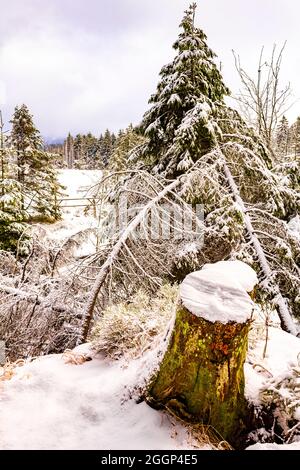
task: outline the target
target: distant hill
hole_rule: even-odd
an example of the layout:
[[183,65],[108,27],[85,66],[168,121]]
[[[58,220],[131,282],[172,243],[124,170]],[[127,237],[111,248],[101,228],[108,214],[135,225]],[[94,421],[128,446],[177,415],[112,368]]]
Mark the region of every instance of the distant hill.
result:
[[64,142],[65,138],[63,137],[55,138],[47,137],[43,137],[43,138],[45,145],[62,145]]

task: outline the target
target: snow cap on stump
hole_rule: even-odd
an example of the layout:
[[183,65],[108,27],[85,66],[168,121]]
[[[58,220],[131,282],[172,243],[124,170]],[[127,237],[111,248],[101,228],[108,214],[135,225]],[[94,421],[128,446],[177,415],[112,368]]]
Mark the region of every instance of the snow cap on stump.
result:
[[250,318],[254,304],[247,292],[251,292],[258,281],[255,271],[248,265],[240,261],[221,261],[214,264],[207,264],[199,271],[194,272],[186,276],[180,287],[180,295],[182,303],[191,313],[208,321],[213,322],[220,322],[224,324],[229,322],[244,323]]

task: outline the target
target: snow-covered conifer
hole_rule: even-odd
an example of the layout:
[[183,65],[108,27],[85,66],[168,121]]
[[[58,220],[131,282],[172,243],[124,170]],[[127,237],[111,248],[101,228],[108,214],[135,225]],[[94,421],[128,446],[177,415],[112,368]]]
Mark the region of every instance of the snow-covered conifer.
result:
[[129,158],[132,150],[141,145],[145,142],[145,138],[136,132],[131,123],[127,129],[119,134],[116,141],[115,146],[109,161],[110,168],[115,171],[123,170],[129,168],[130,164]]
[[18,251],[21,254],[26,254],[28,247],[28,231],[26,231],[26,224],[24,223],[25,217],[25,213],[22,206],[22,187],[20,183],[14,179],[8,178],[0,179],[0,249],[14,252]]
[[292,153],[295,155],[299,155],[300,153],[300,116],[299,116],[294,124],[292,125],[290,130],[291,134],[291,139]]
[[107,165],[112,154],[116,140],[116,136],[107,129],[102,137],[102,135],[101,135],[99,140],[100,152],[102,159],[103,165]]
[[51,155],[44,150],[42,139],[39,132],[33,122],[33,118],[25,104],[20,107],[16,107],[12,120],[11,142],[12,152],[14,153],[17,170],[16,177],[22,188],[23,200],[22,204],[24,209],[28,210],[32,214],[37,213],[48,217],[59,218],[59,209],[57,205],[57,198],[60,186],[57,180],[56,173],[53,167]]
[[17,251],[20,253],[25,253],[27,249],[28,235],[26,232],[26,225],[24,221],[26,218],[26,214],[23,208],[23,190],[22,186],[16,179],[17,170],[16,166],[12,161],[12,155],[11,150],[8,145],[8,141],[3,132],[4,125],[1,111],[0,113],[0,159],[1,163],[0,184],[0,249],[7,251]]
[[[259,270],[262,290],[269,300],[275,298],[280,290],[295,317],[300,315],[297,291],[300,287],[298,261],[300,253],[300,244],[288,234],[287,222],[296,214],[299,207],[299,192],[285,182],[284,178],[274,170],[272,155],[255,129],[249,127],[236,110],[231,109],[224,101],[224,97],[229,93],[213,60],[215,54],[207,47],[205,34],[195,26],[195,3],[185,13],[181,26],[183,30],[174,46],[177,53],[173,62],[162,69],[156,94],[151,97],[152,108],[143,117],[141,129],[148,140],[133,152],[138,159],[137,171],[142,165],[160,180],[163,188],[167,184],[165,179],[184,177],[176,187],[176,191],[182,199],[191,204],[204,204],[206,230],[203,245],[198,247],[197,253],[193,252],[192,263],[175,255],[173,273],[179,281],[189,272],[200,267],[206,262],[214,262],[231,257],[245,259]],[[249,214],[250,224],[248,228],[245,220],[245,214]],[[236,195],[228,178],[235,182]],[[128,177],[125,184],[127,192],[130,186]],[[243,205],[238,204],[236,194]],[[122,195],[122,186],[118,191]]]
[[194,162],[216,144],[216,135],[221,134],[216,118],[218,114],[217,104],[223,103],[223,97],[229,94],[229,90],[224,84],[220,73],[214,61],[215,55],[207,45],[206,36],[203,31],[195,26],[195,18],[196,4],[192,4],[186,12],[180,26],[182,31],[174,45],[176,56],[172,62],[162,68],[156,93],[150,98],[151,108],[144,116],[141,126],[142,131],[149,138],[149,142],[145,144],[143,151],[143,158],[160,173],[164,172],[169,177],[183,172],[190,168]]
[[283,116],[278,126],[277,131],[276,137],[277,151],[279,155],[279,156],[283,156],[287,154],[290,146],[290,135],[289,124],[288,119],[284,116]]

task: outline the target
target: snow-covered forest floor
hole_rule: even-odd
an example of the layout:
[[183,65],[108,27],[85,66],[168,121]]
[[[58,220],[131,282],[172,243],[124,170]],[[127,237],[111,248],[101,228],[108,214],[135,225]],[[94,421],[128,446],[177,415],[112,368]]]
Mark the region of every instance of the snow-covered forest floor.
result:
[[16,374],[1,390],[1,402],[3,410],[0,419],[0,448],[5,449],[95,449],[153,449],[190,448],[188,432],[171,418],[150,408],[144,403],[137,404],[134,399],[129,399],[129,389],[135,385],[142,361],[133,362],[126,367],[120,362],[111,363],[100,356],[80,365],[71,364],[73,355],[65,354],[42,357],[25,366],[16,369]]
[[[122,361],[110,362],[101,355],[85,362],[85,357],[89,355],[89,348],[86,346],[77,348],[74,354],[52,355],[39,358],[32,362],[15,368],[11,379],[1,383],[0,448],[5,449],[156,449],[212,448],[208,442],[199,442],[182,425],[166,414],[153,410],[144,403],[137,404],[135,398],[131,396],[131,389],[145,376],[145,364],[149,363],[149,357],[126,364]],[[249,399],[257,402],[259,389],[266,383],[272,384],[271,375],[277,379],[286,377],[297,363],[297,356],[300,352],[300,341],[276,328],[270,328],[267,357],[263,360],[264,339],[260,339],[255,348],[251,350],[245,367],[246,377],[246,392]],[[275,444],[257,444],[254,448],[261,448],[280,447]],[[292,443],[291,448],[300,448],[300,443]],[[298,405],[297,417],[300,418]],[[288,394],[288,390],[281,390]]]
[[[194,449],[217,449],[217,444],[209,441],[209,436],[196,436],[187,428],[165,413],[154,410],[144,403],[137,403],[136,385],[143,384],[149,373],[149,365],[153,362],[154,351],[150,351],[140,359],[129,362],[123,360],[112,361],[100,355],[94,355],[87,344],[60,355],[49,355],[7,370],[7,380],[1,382],[0,397],[1,408],[0,425],[0,448],[5,449]],[[263,360],[263,352],[265,348],[265,332],[260,321],[253,330],[248,357],[245,365],[246,387],[246,395],[249,400],[257,405],[261,403],[260,391],[265,387],[270,391],[275,390],[276,384],[292,376],[292,372],[296,370],[299,375],[300,340],[275,327],[270,327],[266,355]],[[300,420],[299,383],[298,392],[291,389],[284,383],[277,389],[285,402],[294,401],[294,418]],[[281,447],[275,444],[257,444],[253,448],[290,448],[285,445]],[[262,426],[258,433],[258,439],[263,440],[268,437]],[[289,447],[300,449],[300,442],[293,442]],[[299,400],[295,406],[295,397]]]
[[[0,377],[0,449],[123,449],[164,448],[189,448],[193,440],[188,431],[171,417],[153,410],[144,403],[136,404],[134,399],[128,400],[130,386],[134,387],[144,365],[144,359],[127,364],[120,361],[112,363],[100,356],[93,357],[92,362],[83,360],[89,348],[78,347],[75,356],[70,353],[40,357],[29,363],[19,362],[16,367],[12,366],[4,368]],[[38,224],[37,229],[46,238],[62,244],[68,239],[79,232],[97,227],[97,221],[91,214],[85,214],[83,207],[72,207],[63,209],[63,219],[52,225]],[[60,170],[58,179],[65,187],[63,198],[72,199],[84,197],[88,188],[98,182],[102,172],[93,170]],[[95,250],[95,239],[92,235],[77,246],[74,257],[92,254]],[[64,201],[65,206],[78,205],[83,201]],[[67,266],[60,266],[63,271]],[[80,365],[75,364],[79,360]]]
[[[0,377],[0,449],[6,449],[204,449],[217,449],[219,444],[203,432],[196,434],[170,415],[152,409],[144,402],[138,403],[138,391],[148,377],[154,362],[155,340],[152,348],[137,359],[124,358],[113,360],[94,352],[88,344],[62,354],[52,354],[32,360],[8,364],[2,369]],[[245,365],[246,393],[248,400],[258,406],[276,403],[276,416],[284,428],[290,420],[296,423],[291,429],[286,429],[286,445],[263,443],[276,440],[276,429],[266,432],[264,422],[252,440],[261,442],[250,448],[300,448],[300,442],[293,442],[300,422],[300,339],[281,331],[276,313],[271,314],[266,327],[266,315],[258,308],[250,335],[248,358]],[[95,227],[98,222],[90,215],[86,215],[83,208],[64,209],[63,219],[53,225],[44,226],[47,240],[52,239],[61,243],[78,232]],[[62,183],[67,186],[66,193],[69,198],[82,197],[87,187],[96,183],[102,173],[93,171],[63,170],[60,175]],[[76,246],[77,257],[89,254],[95,249],[95,240],[92,236]],[[60,265],[62,271],[66,266]]]

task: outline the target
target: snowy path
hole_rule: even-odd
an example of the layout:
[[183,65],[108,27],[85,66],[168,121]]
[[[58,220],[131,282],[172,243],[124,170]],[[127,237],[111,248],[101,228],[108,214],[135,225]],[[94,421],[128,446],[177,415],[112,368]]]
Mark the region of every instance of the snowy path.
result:
[[31,363],[17,369],[17,375],[7,382],[0,382],[0,449],[150,449],[176,449],[192,448],[188,441],[188,433],[179,425],[174,426],[168,416],[152,409],[144,403],[137,404],[134,399],[128,399],[128,387],[137,383],[137,372],[140,366],[137,360],[127,368],[122,368],[119,362],[111,364],[99,357],[80,365],[66,364],[62,355],[53,355],[40,358]]
[[[48,237],[54,240],[63,240],[82,230],[90,228],[94,228],[98,225],[96,219],[90,215],[84,215],[84,207],[63,208],[63,219],[60,221],[52,225],[47,225],[46,229]],[[63,197],[70,198],[80,198],[85,197],[86,191],[92,186],[100,181],[102,173],[100,170],[59,170],[59,182],[66,187]]]
[[[110,362],[98,356],[80,365],[66,363],[66,356],[54,355],[43,357],[16,369],[11,380],[0,382],[0,449],[156,449],[194,449],[194,443],[186,430],[163,413],[154,410],[144,403],[137,404],[135,399],[130,398],[132,388],[142,380],[153,361],[153,350],[148,356],[132,362],[126,366],[121,361]],[[263,360],[264,339],[260,340],[254,350],[250,352],[250,363],[245,364],[246,386],[246,394],[249,400],[257,403],[260,388],[269,380],[266,370],[275,376],[286,376],[293,367],[298,363],[297,358],[300,353],[300,340],[277,328],[270,328],[267,352],[267,357]],[[257,444],[254,449],[277,448],[277,446],[269,444]],[[77,347],[77,353],[88,352],[87,345]],[[290,447],[300,449],[299,443],[293,443]],[[253,368],[253,364],[259,364],[263,368]],[[207,445],[200,449],[208,449]]]

